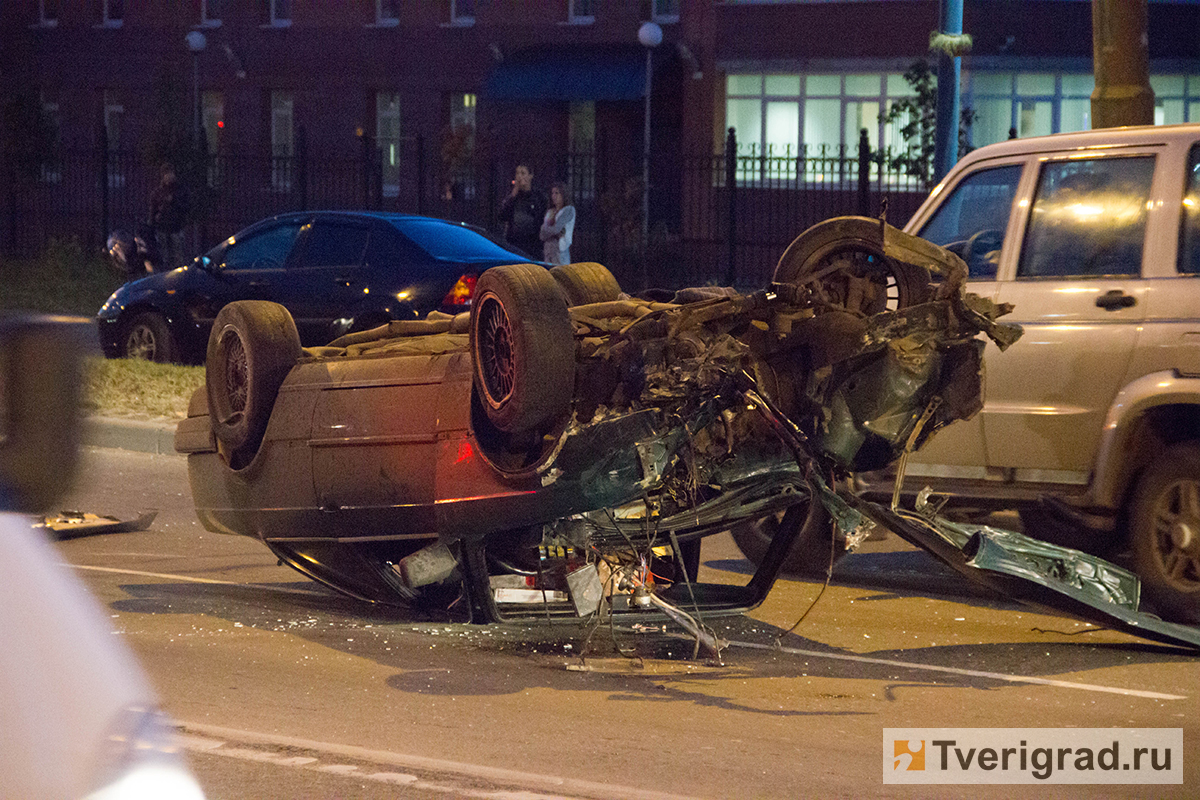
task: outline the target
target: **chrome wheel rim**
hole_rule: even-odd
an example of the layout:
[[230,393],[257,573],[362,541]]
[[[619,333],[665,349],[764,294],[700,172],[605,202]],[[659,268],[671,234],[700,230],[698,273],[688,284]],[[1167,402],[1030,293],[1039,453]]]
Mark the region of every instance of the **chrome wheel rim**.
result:
[[484,393],[489,404],[494,408],[501,406],[511,397],[515,379],[515,370],[511,323],[501,303],[492,295],[486,295],[480,302],[477,332],[477,349],[480,359],[480,374],[482,378]]

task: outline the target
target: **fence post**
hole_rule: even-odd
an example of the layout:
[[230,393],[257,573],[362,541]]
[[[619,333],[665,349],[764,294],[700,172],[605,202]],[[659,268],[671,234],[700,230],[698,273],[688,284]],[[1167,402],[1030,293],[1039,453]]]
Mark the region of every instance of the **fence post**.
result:
[[871,154],[867,128],[862,128],[859,133],[858,150],[858,185],[857,212],[859,216],[870,216],[870,178]]
[[423,134],[418,133],[416,137],[417,159],[417,186],[416,213],[419,215],[424,214],[424,204],[426,188],[426,158]]
[[99,172],[101,208],[101,241],[107,241],[110,225],[109,216],[110,212],[109,203],[109,143],[106,124],[99,127],[98,141],[99,145]]
[[736,276],[737,227],[736,220],[737,141],[735,128],[729,127],[725,147],[725,179],[728,200],[727,209],[727,232],[728,260],[724,284],[733,287]]
[[296,161],[297,181],[299,189],[299,211],[308,211],[309,200],[308,191],[309,187],[308,162],[308,152],[306,127],[302,125],[297,128],[296,147]]

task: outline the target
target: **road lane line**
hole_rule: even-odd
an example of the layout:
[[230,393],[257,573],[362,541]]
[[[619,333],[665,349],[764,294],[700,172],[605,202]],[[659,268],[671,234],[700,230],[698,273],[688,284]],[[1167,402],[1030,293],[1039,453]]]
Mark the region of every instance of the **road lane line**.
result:
[[[698,800],[694,797],[644,790],[630,787],[419,756],[217,726],[202,723],[174,720],[181,732],[177,738],[181,747],[199,754],[219,755],[265,762],[300,769],[311,769],[363,779],[446,792],[459,796],[487,798],[506,798],[519,797],[535,800],[571,797],[601,800]],[[299,749],[327,756],[442,775],[452,775],[548,793],[540,796],[521,791],[519,796],[507,791],[475,790],[460,786],[449,786],[397,772],[367,772],[351,765],[322,764],[317,760],[303,763],[271,754],[254,756],[248,745]],[[225,739],[243,746],[227,747]]]
[[974,670],[845,654],[824,652],[777,646],[769,644],[733,641],[728,644],[733,647],[783,652],[788,654],[887,666],[905,669],[931,671],[970,677],[991,679],[1015,683],[1035,684],[1161,700],[1187,700],[1187,696],[1120,688],[1043,678]]
[[268,584],[250,583],[212,579],[165,573],[159,573],[118,568],[72,564],[62,564],[73,569],[146,577],[166,579],[187,582],[232,586],[244,588],[253,588],[288,594],[294,594],[309,597],[325,597],[329,595],[311,591],[273,586]]

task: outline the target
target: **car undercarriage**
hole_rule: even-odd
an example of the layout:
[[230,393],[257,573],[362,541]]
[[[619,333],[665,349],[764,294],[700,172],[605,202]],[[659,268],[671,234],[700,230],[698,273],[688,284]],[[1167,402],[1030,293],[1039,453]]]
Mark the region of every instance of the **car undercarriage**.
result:
[[[763,601],[783,567],[800,560],[824,572],[879,525],[922,547],[964,574],[1025,600],[1164,641],[1200,647],[1200,632],[1139,613],[1137,578],[1113,564],[1010,533],[946,522],[925,497],[913,511],[869,502],[849,491],[849,476],[898,464],[940,429],[980,410],[983,390],[982,333],[1003,349],[1019,339],[1020,329],[997,321],[1008,310],[962,291],[966,270],[958,256],[874,219],[833,218],[803,233],[785,252],[770,286],[749,294],[711,286],[681,290],[669,300],[629,297],[599,264],[496,267],[481,275],[470,314],[394,323],[302,351],[281,309],[248,302],[223,312],[210,337],[206,385],[177,429],[176,448],[187,453],[196,509],[207,529],[257,537],[290,566],[352,597],[486,622],[515,619],[670,618],[712,650],[721,644],[704,626],[705,617],[746,612]],[[697,583],[702,539],[727,530],[752,531],[762,542],[753,577],[743,586]]]

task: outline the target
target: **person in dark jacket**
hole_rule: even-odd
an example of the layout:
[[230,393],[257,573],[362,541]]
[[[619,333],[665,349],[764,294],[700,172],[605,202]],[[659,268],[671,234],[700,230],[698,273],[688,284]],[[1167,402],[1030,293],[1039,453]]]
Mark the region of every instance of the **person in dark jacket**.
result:
[[173,165],[165,162],[161,169],[161,180],[151,196],[150,223],[157,235],[160,251],[163,257],[162,268],[173,269],[179,266],[183,245],[183,230],[189,207],[189,197],[186,187],[179,182]]
[[516,167],[511,191],[502,204],[498,218],[505,223],[505,241],[518,248],[531,258],[536,258],[542,253],[542,245],[539,233],[548,202],[543,194],[532,187],[533,173],[526,164],[520,164]]

